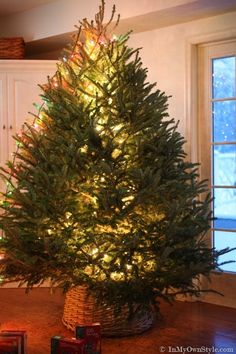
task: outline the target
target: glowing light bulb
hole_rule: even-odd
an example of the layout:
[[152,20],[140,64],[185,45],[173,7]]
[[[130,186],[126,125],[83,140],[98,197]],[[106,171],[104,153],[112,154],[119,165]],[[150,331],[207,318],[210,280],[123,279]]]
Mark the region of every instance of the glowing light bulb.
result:
[[88,147],[86,145],[82,147],[81,146],[80,150],[82,153],[86,153],[88,149]]
[[125,202],[132,201],[134,198],[134,196],[128,196],[121,199],[123,200],[121,201]]
[[111,278],[112,279],[116,281],[123,280],[124,278],[124,273],[122,272],[112,272],[110,276]]
[[71,212],[67,212],[65,213],[66,219],[69,219],[72,215],[72,213]]
[[101,126],[97,126],[96,129],[98,132],[102,131],[103,127]]
[[111,256],[110,256],[107,254],[105,254],[103,258],[103,261],[107,263],[109,263],[111,260],[112,259]]
[[96,255],[98,252],[98,248],[93,248],[91,252],[92,255]]
[[100,181],[103,182],[105,181],[105,178],[103,177],[101,177]]
[[123,126],[123,124],[119,124],[115,126],[112,130],[116,132],[120,130]]
[[126,266],[127,270],[131,270],[132,269],[132,265],[128,264]]
[[122,152],[118,149],[114,149],[112,153],[112,157],[115,158],[117,158],[121,153]]

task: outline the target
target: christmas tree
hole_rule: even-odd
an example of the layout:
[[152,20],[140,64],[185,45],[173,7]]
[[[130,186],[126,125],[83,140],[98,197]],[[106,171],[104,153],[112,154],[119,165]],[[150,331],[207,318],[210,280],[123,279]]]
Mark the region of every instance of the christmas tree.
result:
[[179,293],[200,295],[200,285],[195,280],[203,275],[208,276],[211,270],[218,268],[218,256],[225,252],[207,248],[204,237],[210,226],[210,198],[205,181],[199,181],[197,164],[187,162],[183,146],[184,139],[177,130],[177,124],[168,115],[168,96],[147,81],[147,69],[143,68],[138,49],[128,48],[128,34],[117,37],[112,34],[114,10],[109,24],[103,25],[104,7],[103,1],[95,21],[89,22],[84,18],[71,45],[65,51],[55,74],[42,88],[43,103],[32,125],[25,123],[22,132],[14,137],[18,145],[13,162],[8,162],[6,167],[2,169],[2,176],[8,184],[7,191],[2,198],[0,224],[4,234],[0,242],[0,246],[6,255],[1,261],[1,275],[8,280],[19,280],[29,288],[48,279],[55,285],[68,289],[74,286],[85,285],[99,301],[108,304],[128,305],[131,310],[134,304],[146,306],[154,303],[159,297],[170,301]]

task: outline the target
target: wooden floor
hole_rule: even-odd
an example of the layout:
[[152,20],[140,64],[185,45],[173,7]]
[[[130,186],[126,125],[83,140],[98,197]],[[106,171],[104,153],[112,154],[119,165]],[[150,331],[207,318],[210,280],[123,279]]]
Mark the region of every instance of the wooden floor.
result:
[[[102,354],[156,354],[164,352],[167,353],[183,353],[185,348],[185,353],[213,353],[217,352],[228,353],[236,353],[236,310],[224,307],[197,302],[193,303],[177,302],[172,306],[166,304],[162,304],[161,308],[163,319],[156,323],[154,328],[139,336],[117,339],[102,339]],[[35,289],[26,295],[23,289],[10,289],[0,288],[0,329],[23,329],[27,330],[28,336],[28,354],[50,354],[50,338],[54,335],[59,335],[72,336],[73,334],[64,328],[61,322],[64,296],[58,289],[54,294],[50,294],[49,290],[45,288]]]

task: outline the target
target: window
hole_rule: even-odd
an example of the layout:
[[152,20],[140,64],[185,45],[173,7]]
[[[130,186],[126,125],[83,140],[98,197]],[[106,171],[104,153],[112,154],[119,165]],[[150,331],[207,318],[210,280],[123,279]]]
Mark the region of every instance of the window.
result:
[[[212,223],[212,244],[218,249],[229,247],[236,247],[236,41],[228,41],[226,42],[200,46],[201,84],[199,86],[200,105],[199,108],[199,132],[201,173],[203,178],[207,178],[210,182],[209,185],[211,189],[213,198],[212,207],[214,219]],[[232,272],[236,273],[236,263],[229,263],[220,267],[226,272]],[[236,250],[221,257],[220,260],[222,262],[236,259]]]
[[[214,245],[218,250],[227,246],[236,247],[236,55],[231,55],[226,57],[212,58],[211,62],[212,68],[212,91],[212,95],[211,99],[212,109],[211,119],[212,123],[212,135],[211,139],[212,149],[212,183],[214,200],[213,205],[214,214],[213,231]],[[225,271],[232,271],[236,272],[236,263],[227,264],[222,267]],[[222,256],[222,261],[232,259],[233,253]],[[236,251],[234,251],[234,258],[236,258]]]

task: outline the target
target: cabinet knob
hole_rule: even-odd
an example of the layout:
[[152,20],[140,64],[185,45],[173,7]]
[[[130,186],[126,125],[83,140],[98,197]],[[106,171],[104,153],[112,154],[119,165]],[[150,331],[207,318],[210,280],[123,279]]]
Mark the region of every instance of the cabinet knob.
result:
[[12,125],[10,125],[9,129],[12,130]]
[[6,128],[5,124],[4,126],[3,124],[3,130],[7,129]]

